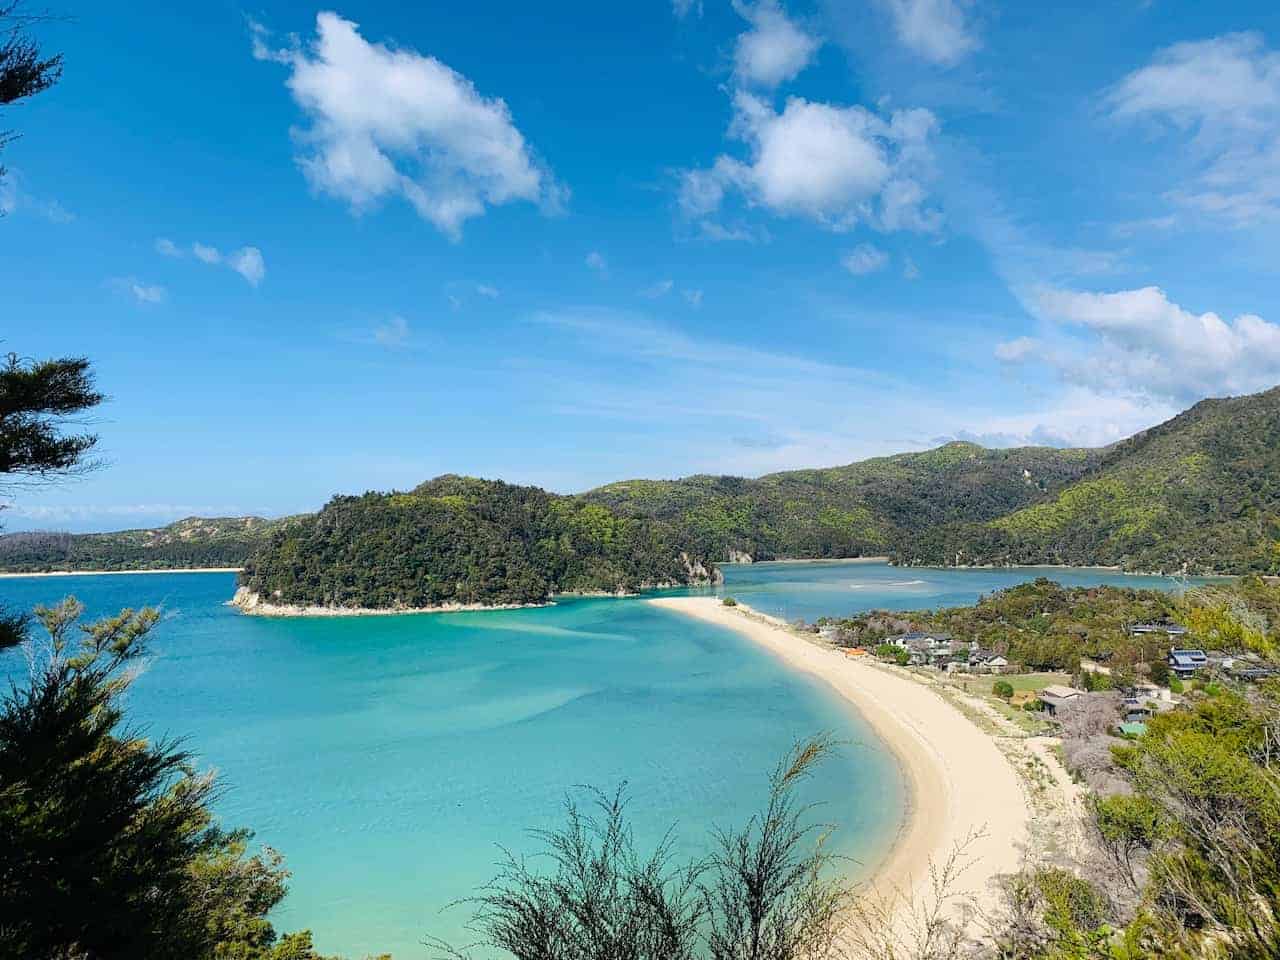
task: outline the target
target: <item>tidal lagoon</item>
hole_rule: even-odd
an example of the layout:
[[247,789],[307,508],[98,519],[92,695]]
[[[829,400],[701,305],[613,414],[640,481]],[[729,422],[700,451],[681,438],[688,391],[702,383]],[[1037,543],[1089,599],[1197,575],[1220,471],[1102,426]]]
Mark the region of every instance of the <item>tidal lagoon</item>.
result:
[[[884,857],[903,818],[904,784],[894,759],[864,723],[823,684],[793,672],[731,630],[680,617],[633,599],[575,599],[539,609],[394,617],[269,619],[242,616],[225,604],[235,588],[233,574],[17,578],[0,581],[0,601],[20,609],[75,593],[95,616],[142,604],[161,604],[167,616],[155,634],[148,668],[129,693],[130,718],[149,736],[182,736],[203,767],[217,769],[225,788],[217,807],[225,826],[251,826],[261,842],[283,852],[296,877],[277,919],[280,929],[312,928],[319,949],[353,955],[389,950],[398,958],[432,956],[420,941],[429,934],[466,944],[467,906],[449,906],[492,876],[500,845],[519,853],[539,849],[527,831],[559,823],[565,795],[589,801],[585,784],[609,791],[626,782],[638,835],[653,843],[673,824],[681,851],[702,853],[708,825],[743,823],[763,801],[768,770],[794,741],[820,731],[833,731],[846,745],[805,791],[838,830],[837,848],[864,871]],[[1129,577],[1103,570],[904,570],[871,563],[791,563],[728,567],[723,591],[777,616],[808,619],[876,607],[903,609],[973,601],[980,594],[1045,572],[1065,582],[1171,586],[1168,580]],[[0,665],[11,676],[26,670],[21,654],[9,653]]]

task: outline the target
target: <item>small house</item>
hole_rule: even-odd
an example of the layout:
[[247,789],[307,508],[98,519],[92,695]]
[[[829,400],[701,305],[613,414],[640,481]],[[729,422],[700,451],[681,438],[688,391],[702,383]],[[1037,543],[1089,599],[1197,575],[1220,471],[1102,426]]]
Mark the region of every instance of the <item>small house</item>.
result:
[[1208,658],[1204,651],[1199,649],[1181,649],[1175,648],[1170,651],[1168,658],[1168,664],[1172,672],[1180,678],[1189,677],[1207,666]]
[[1084,696],[1085,691],[1063,685],[1048,685],[1038,693],[1038,697],[1045,705],[1046,712],[1051,716],[1056,716],[1059,710]]
[[1130,624],[1127,631],[1133,635],[1163,634],[1172,637],[1178,637],[1187,635],[1187,627],[1168,621],[1157,621],[1155,622],[1142,622]]

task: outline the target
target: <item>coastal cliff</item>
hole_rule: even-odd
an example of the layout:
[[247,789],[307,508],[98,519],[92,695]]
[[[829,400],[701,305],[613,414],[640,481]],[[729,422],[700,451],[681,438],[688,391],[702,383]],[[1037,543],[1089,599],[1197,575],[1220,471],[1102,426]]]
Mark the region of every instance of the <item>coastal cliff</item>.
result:
[[443,476],[409,491],[334,498],[324,509],[281,530],[246,561],[234,604],[245,613],[285,615],[377,611],[400,612],[473,609],[543,605],[559,595],[627,595],[650,589],[715,584],[722,578],[714,564],[682,543],[673,525],[650,519],[622,517],[606,507],[528,487],[456,476]]

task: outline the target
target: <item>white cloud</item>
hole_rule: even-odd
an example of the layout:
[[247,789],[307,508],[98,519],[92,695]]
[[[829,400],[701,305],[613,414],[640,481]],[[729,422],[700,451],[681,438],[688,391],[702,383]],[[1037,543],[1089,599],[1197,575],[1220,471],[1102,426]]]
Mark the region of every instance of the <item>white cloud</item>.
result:
[[290,69],[287,86],[311,124],[298,135],[301,168],[313,187],[347,202],[354,212],[361,213],[389,195],[408,199],[419,215],[456,240],[466,220],[484,213],[488,207],[525,199],[555,209],[564,193],[536,160],[502,99],[483,97],[471,81],[432,56],[363,39],[356,24],[330,12],[318,13],[316,38],[307,45],[274,51],[267,48],[261,27],[254,27],[254,57],[286,64]]
[[1128,75],[1105,95],[1104,104],[1115,119],[1132,121],[1147,120],[1180,134],[1196,171],[1190,184],[1169,192],[1170,199],[1202,213],[1240,227],[1280,219],[1280,53],[1268,47],[1260,33],[1236,33],[1201,41],[1174,44],[1157,52],[1150,63]]
[[879,0],[891,15],[900,42],[919,56],[931,62],[943,65],[953,65],[978,47],[978,41],[971,25],[966,22],[965,9],[969,4],[963,0]]
[[112,280],[111,284],[115,289],[132,297],[140,303],[151,305],[162,303],[167,299],[167,291],[163,286],[156,284],[150,284],[133,277],[119,277]]
[[729,133],[749,146],[746,162],[723,154],[709,169],[683,171],[678,202],[687,217],[704,218],[718,210],[730,189],[740,190],[749,203],[783,215],[807,217],[833,230],[846,230],[862,220],[884,230],[934,230],[941,224],[940,214],[923,206],[927,197],[918,180],[932,172],[930,141],[938,126],[932,113],[923,109],[896,111],[887,120],[860,106],[841,107],[791,96],[779,114],[765,101],[743,90],[734,95],[734,119]]
[[[217,247],[196,241],[191,244],[190,253],[197,260],[207,265],[225,265],[240,275],[253,287],[257,287],[265,277],[266,270],[264,257],[259,249],[253,246],[242,247],[225,256]],[[156,240],[154,245],[157,252],[170,258],[183,259],[187,254],[185,250],[168,238],[161,237]]]
[[682,295],[688,304],[696,308],[701,306],[704,296],[704,291],[700,289],[690,289],[682,291]]
[[261,252],[257,247],[248,246],[236,251],[228,256],[226,261],[228,266],[243,277],[251,286],[257,287],[265,277],[265,262]]
[[206,264],[219,264],[222,260],[221,253],[214,247],[203,244],[199,242],[192,243],[192,252],[195,258]]
[[476,292],[481,296],[491,299],[497,299],[500,295],[499,291],[495,287],[483,284],[476,285]]
[[1040,361],[1052,366],[1068,382],[1103,393],[1143,397],[1155,401],[1185,405],[1208,396],[1235,395],[1270,388],[1280,382],[1280,326],[1248,313],[1227,321],[1212,312],[1196,314],[1169,300],[1159,287],[1106,293],[1048,289],[1039,291],[1035,305],[1042,318],[1061,326],[1066,333],[1078,335],[1052,340],[1019,340],[997,347],[997,357],[1012,362]]
[[870,244],[862,244],[847,253],[841,258],[841,262],[847,271],[856,276],[867,275],[884,269],[889,264],[889,255],[882,250]]
[[410,340],[411,332],[407,319],[399,315],[395,315],[384,323],[375,326],[373,330],[373,342],[379,345],[389,347],[397,347],[404,346]]
[[674,282],[670,279],[663,279],[645,288],[641,291],[641,295],[650,299],[657,299],[665,296],[673,290]]
[[75,220],[75,216],[57,201],[43,199],[34,195],[25,187],[23,175],[16,169],[8,168],[0,178],[0,217],[29,212],[36,214],[51,223],[60,225],[69,223]]
[[1069,386],[1059,395],[1030,409],[970,418],[970,426],[947,435],[933,438],[935,443],[956,439],[969,441],[992,447],[1026,446],[1097,447],[1108,445],[1174,416],[1178,411],[1177,407],[1143,398],[1128,397],[1080,386]]
[[1040,346],[1039,342],[1030,337],[1022,336],[1009,341],[998,343],[994,349],[994,355],[998,360],[1008,363],[1017,363],[1022,362],[1034,356]]
[[759,0],[755,4],[734,0],[734,10],[751,24],[751,29],[738,36],[734,54],[734,77],[740,84],[772,88],[795,77],[807,66],[820,45],[818,39],[806,32],[789,19],[777,0]]
[[591,251],[585,258],[585,263],[588,268],[599,273],[603,273],[607,271],[608,267],[606,259],[599,251]]
[[919,278],[921,274],[919,268],[912,258],[908,257],[904,259],[902,271],[903,278],[909,280],[914,280]]
[[701,0],[672,0],[672,6],[673,12],[678,19],[685,19],[691,12],[700,17],[703,12],[703,5]]

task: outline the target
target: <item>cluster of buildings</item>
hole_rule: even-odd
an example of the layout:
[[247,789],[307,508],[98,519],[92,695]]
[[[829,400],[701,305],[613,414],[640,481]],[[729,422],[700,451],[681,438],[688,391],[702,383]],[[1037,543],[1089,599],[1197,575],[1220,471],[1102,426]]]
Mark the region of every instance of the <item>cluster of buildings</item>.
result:
[[951,671],[998,673],[1010,668],[1010,663],[1006,658],[992,651],[981,648],[976,641],[961,641],[944,632],[913,632],[887,639],[887,643],[907,651],[910,665],[930,666]]

